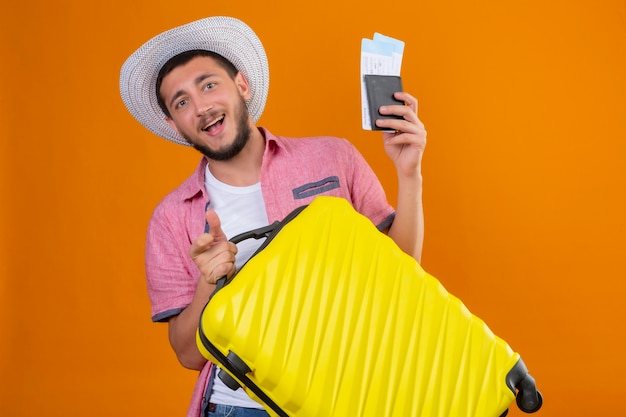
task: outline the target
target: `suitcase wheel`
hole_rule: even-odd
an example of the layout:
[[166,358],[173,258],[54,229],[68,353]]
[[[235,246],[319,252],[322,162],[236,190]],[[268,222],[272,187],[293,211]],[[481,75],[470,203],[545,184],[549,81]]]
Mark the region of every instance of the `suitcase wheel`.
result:
[[238,355],[231,351],[228,352],[227,358],[230,363],[241,376],[245,375],[250,372],[251,372],[251,370],[246,364]]
[[239,383],[229,374],[225,371],[221,369],[220,369],[217,376],[218,376],[223,383],[229,388],[234,391],[241,387]]
[[537,411],[541,408],[543,401],[542,395],[540,391],[536,390],[526,391],[521,390],[516,399],[517,404],[520,410],[527,413],[533,413]]
[[539,410],[543,403],[543,398],[540,392],[537,390],[534,378],[529,373],[521,357],[512,369],[511,369],[506,378],[508,387],[516,394],[516,403],[520,410],[526,413],[533,413]]

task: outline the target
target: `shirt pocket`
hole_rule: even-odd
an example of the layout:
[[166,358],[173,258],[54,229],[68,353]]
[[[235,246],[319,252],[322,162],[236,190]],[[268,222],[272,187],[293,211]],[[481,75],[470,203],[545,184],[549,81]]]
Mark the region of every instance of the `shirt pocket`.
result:
[[303,185],[293,189],[293,195],[296,200],[305,198],[321,194],[340,187],[339,176],[331,176],[321,180]]

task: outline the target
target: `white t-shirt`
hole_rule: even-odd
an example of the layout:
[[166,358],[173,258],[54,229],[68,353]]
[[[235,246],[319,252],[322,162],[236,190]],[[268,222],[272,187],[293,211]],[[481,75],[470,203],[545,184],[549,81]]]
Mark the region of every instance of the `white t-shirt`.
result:
[[[209,207],[215,211],[220,219],[221,227],[228,239],[245,232],[269,225],[260,183],[243,187],[235,187],[221,182],[212,175],[207,164],[205,179],[205,185],[210,197]],[[221,404],[251,408],[263,409],[263,406],[249,398],[242,388],[234,391],[227,387],[217,376],[214,381],[211,397],[211,403]],[[236,257],[236,268],[239,269],[247,261],[263,242],[265,239],[248,239],[237,244],[238,250]]]

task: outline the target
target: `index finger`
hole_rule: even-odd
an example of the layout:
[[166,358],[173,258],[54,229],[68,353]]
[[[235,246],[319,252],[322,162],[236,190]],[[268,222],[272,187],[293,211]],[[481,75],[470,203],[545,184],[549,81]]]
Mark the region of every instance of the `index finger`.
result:
[[209,208],[205,214],[208,227],[207,233],[213,237],[213,242],[218,242],[227,240],[225,235],[221,228],[221,223],[219,217],[215,211]]
[[396,92],[394,95],[395,98],[402,101],[416,114],[417,114],[418,108],[418,100],[410,94],[404,91],[400,92]]

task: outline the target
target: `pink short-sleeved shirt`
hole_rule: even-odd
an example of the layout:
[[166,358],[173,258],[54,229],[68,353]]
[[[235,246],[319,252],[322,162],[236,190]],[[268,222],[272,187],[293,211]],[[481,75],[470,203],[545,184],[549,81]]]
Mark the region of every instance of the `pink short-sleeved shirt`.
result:
[[[351,202],[355,209],[367,217],[381,230],[390,226],[394,215],[394,209],[387,201],[383,188],[372,170],[354,146],[344,139],[328,137],[290,138],[275,136],[265,129],[260,128],[266,140],[266,145],[261,172],[261,188],[269,222],[281,220],[293,210],[309,203],[317,196],[326,195],[341,197]],[[152,308],[152,319],[158,323],[178,314],[191,303],[199,277],[199,271],[188,254],[190,243],[205,231],[205,211],[210,198],[204,186],[206,161],[203,157],[197,169],[182,185],[165,197],[155,209],[148,228],[146,251],[146,268],[148,291]],[[188,413],[189,417],[199,417],[211,366],[208,362],[199,376]]]

